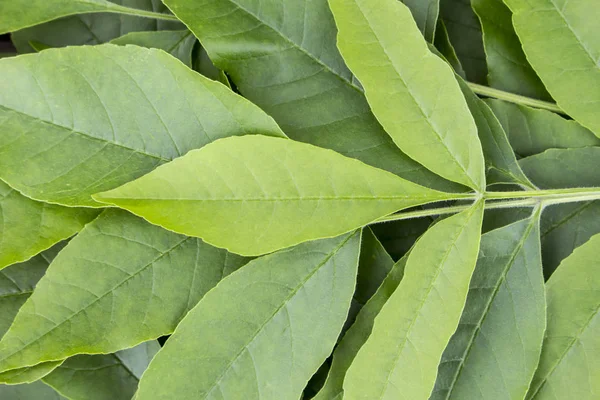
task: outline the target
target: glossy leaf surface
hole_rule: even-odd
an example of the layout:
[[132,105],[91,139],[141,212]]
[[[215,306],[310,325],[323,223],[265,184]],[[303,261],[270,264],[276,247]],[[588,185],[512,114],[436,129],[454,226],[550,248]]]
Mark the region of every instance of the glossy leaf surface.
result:
[[335,238],[312,242],[259,258],[225,279],[213,290],[187,315],[163,349],[159,352],[142,378],[137,400],[185,398],[204,399],[219,399],[236,398],[268,400],[298,400],[308,380],[330,353],[345,321],[355,284],[360,244],[360,233],[356,232]]

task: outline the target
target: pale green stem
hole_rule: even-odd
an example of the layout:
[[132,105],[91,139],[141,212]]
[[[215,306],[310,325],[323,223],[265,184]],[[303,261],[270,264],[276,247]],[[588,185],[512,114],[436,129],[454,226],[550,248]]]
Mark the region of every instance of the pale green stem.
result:
[[546,110],[562,114],[566,114],[557,104],[553,103],[530,98],[481,85],[469,82],[468,83],[469,86],[476,94],[507,101],[513,103],[515,103]]
[[144,10],[137,9],[116,5],[113,7],[111,6],[106,12],[116,13],[147,18],[166,20],[173,21],[179,21],[177,17],[173,15],[169,14],[160,13]]
[[[539,206],[543,207],[551,205],[587,201],[600,200],[600,188],[582,188],[578,189],[565,189],[509,192],[487,192],[482,196],[472,195],[468,198],[462,199],[474,201],[481,197],[488,200],[485,205],[485,210],[494,209],[499,209],[521,207],[534,207]],[[372,223],[378,223],[411,219],[423,217],[453,214],[469,209],[473,204],[466,204],[461,205],[403,212],[382,217]]]

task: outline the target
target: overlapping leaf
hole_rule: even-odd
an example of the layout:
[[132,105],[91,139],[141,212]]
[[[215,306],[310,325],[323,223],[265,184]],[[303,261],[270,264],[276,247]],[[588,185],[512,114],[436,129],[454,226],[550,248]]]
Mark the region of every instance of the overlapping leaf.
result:
[[44,362],[63,359],[81,353],[93,354],[114,352],[172,332],[177,324],[205,293],[218,283],[222,277],[242,266],[247,260],[212,247],[195,238],[184,237],[151,225],[122,211],[107,210],[70,242],[54,261],[32,295],[20,310],[13,324],[0,343],[0,372],[34,365]]
[[110,42],[117,45],[126,45],[130,44],[148,48],[154,48],[163,50],[168,53],[177,58],[189,67],[192,67],[192,53],[196,40],[190,31],[182,30],[180,31],[168,31],[146,32],[132,32],[115,39]]
[[11,186],[32,198],[72,206],[100,206],[89,194],[116,187],[149,172],[158,165],[222,137],[255,133],[284,136],[273,120],[253,105],[223,86],[191,71],[177,60],[161,51],[130,46],[123,47],[108,44],[94,47],[73,47],[49,50],[36,54],[0,60],[0,77],[3,89],[0,95],[0,120],[3,130],[0,140],[0,177]]
[[380,217],[404,208],[459,196],[428,189],[329,150],[290,140],[256,135],[219,140],[161,167],[143,177],[113,190],[95,195],[95,199],[124,208],[170,230],[202,238],[208,243],[245,255],[260,255],[310,240],[335,236],[354,230]]
[[347,63],[365,88],[366,97],[375,115],[400,149],[432,171],[445,178],[477,190],[485,189],[484,162],[475,124],[451,69],[445,62],[429,51],[427,44],[419,32],[408,8],[396,0],[330,0],[338,29],[338,46]]
[[0,385],[0,395],[2,399],[9,400],[27,400],[32,399],[55,400],[67,400],[50,387],[40,381],[34,382],[36,383],[11,386],[7,385]]
[[439,12],[439,4],[440,0],[401,0],[410,9],[414,19],[422,33],[425,39],[429,42],[433,42],[435,35],[436,28]]
[[344,393],[343,398],[348,400],[361,399],[426,399],[432,391],[436,377],[436,369],[443,352],[458,324],[467,295],[470,280],[476,263],[484,204],[480,202],[468,210],[437,223],[420,238],[408,256],[403,279],[397,289],[385,304],[376,318],[371,335],[358,353],[346,375],[343,386]]
[[330,353],[345,321],[355,284],[361,235],[357,232],[335,238],[312,242],[254,260],[242,269],[226,278],[189,313],[163,348],[157,355],[141,380],[137,400],[182,399],[219,399],[236,398],[268,400],[298,400],[308,380]]

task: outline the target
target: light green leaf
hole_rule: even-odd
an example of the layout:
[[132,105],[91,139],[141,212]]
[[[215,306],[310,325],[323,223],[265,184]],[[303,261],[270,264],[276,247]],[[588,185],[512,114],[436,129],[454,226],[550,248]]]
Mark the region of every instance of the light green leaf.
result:
[[600,66],[598,62],[600,54],[600,26],[597,19],[600,14],[600,3],[596,0],[503,0],[512,9],[514,28],[520,39],[527,58],[544,83],[547,89],[560,107],[581,124],[600,136],[600,115],[597,110],[600,105]]
[[25,384],[13,386],[5,385],[0,385],[0,397],[4,400],[67,400],[50,387],[40,381],[29,384]]
[[226,278],[191,311],[177,328],[174,334],[155,358],[141,380],[137,399],[226,399],[235,398],[269,400],[298,400],[308,380],[330,353],[345,321],[355,284],[361,235],[357,232],[335,238],[308,243],[252,261],[244,268]]
[[357,353],[370,336],[375,318],[385,303],[395,291],[403,277],[407,256],[405,256],[394,265],[374,295],[359,312],[353,324],[346,332],[334,351],[330,371],[324,386],[315,397],[314,400],[341,400],[343,395],[343,381],[347,371],[350,367]]
[[223,139],[158,168],[146,176],[113,190],[95,195],[96,200],[119,206],[169,230],[203,238],[206,242],[242,255],[260,255],[310,240],[335,236],[354,230],[380,217],[404,208],[458,196],[439,192],[411,183],[383,170],[379,170],[331,151],[291,140],[255,135]]
[[[0,34],[11,32],[66,16],[83,13],[108,12],[153,17],[153,13],[142,10],[138,10],[109,1],[103,0],[11,0],[0,2]],[[170,17],[166,15],[162,18],[168,19]]]
[[33,291],[35,286],[45,273],[48,266],[59,251],[67,244],[63,242],[56,245],[25,262],[13,265],[0,271],[0,338],[6,333],[20,308]]
[[440,0],[440,17],[443,21],[446,27],[450,40],[466,73],[466,77],[469,81],[482,84],[487,84],[487,73],[486,57],[483,45],[482,33],[481,26],[477,17],[471,7],[471,0]]
[[451,69],[445,62],[429,51],[427,44],[419,32],[407,7],[396,0],[329,0],[339,29],[338,46],[347,63],[365,88],[366,97],[375,115],[400,149],[430,170],[445,178],[477,190],[485,190],[484,160],[475,124]]
[[[40,42],[52,47],[60,47],[80,45],[94,45],[108,42],[130,32],[141,31],[174,30],[185,29],[184,25],[177,21],[169,21],[129,16],[113,13],[95,13],[91,14],[82,14],[65,17],[11,33],[11,40],[20,54],[34,52],[30,42]],[[169,12],[161,0],[109,0],[114,3],[132,8],[160,13]]]
[[451,42],[449,36],[447,29],[443,20],[439,18],[434,43],[435,48],[440,52],[449,64],[451,65],[455,72],[463,78],[466,78],[466,75],[461,63]]
[[437,366],[444,350],[457,326],[466,300],[469,284],[476,262],[479,247],[481,223],[483,212],[483,201],[468,210],[440,221],[426,232],[417,242],[408,256],[404,276],[397,289],[385,304],[376,318],[371,335],[358,353],[346,376],[343,386],[345,400],[370,399],[426,399],[432,391],[436,377]]
[[[550,276],[562,260],[571,254],[574,249],[586,242],[592,236],[600,232],[600,200],[548,206],[542,216],[541,232],[544,267],[546,277]],[[541,154],[520,160],[520,164],[525,172],[537,186],[543,189],[549,189],[587,187],[595,187],[600,186],[600,176],[595,172],[600,162],[600,148],[591,147],[576,149],[559,149],[549,150]]]
[[549,399],[553,400],[568,399],[588,400],[597,399],[600,392],[600,367],[598,353],[600,346],[600,282],[598,249],[600,245],[600,235],[596,235],[576,250],[569,258],[565,259],[547,283],[548,313],[548,326],[539,366],[527,397],[529,399],[542,400]]
[[62,240],[66,239],[81,230],[85,224],[91,221],[98,215],[98,211],[94,210],[78,208],[70,208],[53,205],[32,200],[24,196],[1,181],[0,182],[0,269],[12,264],[25,261]]
[[332,149],[349,157],[356,158],[370,165],[387,170],[414,182],[440,190],[451,191],[464,191],[464,187],[443,180],[401,152],[374,117],[366,100],[360,84],[346,66],[336,47],[336,27],[327,0],[302,0],[279,2],[267,0],[214,0],[206,3],[193,0],[165,0],[168,6],[190,29],[200,40],[216,67],[226,72],[241,93],[273,117],[290,138],[318,146]]
[[102,206],[91,199],[90,194],[116,187],[153,170],[156,166],[222,137],[255,133],[284,136],[273,120],[255,106],[222,85],[199,75],[162,51],[131,46],[124,47],[107,44],[93,47],[73,47],[46,50],[41,53],[0,60],[0,75],[3,89],[0,93],[0,122],[4,130],[0,138],[0,178],[19,191],[35,199],[72,206]]
[[48,362],[38,364],[34,366],[14,369],[0,373],[0,384],[16,385],[32,383],[42,378],[50,373],[58,367],[64,360]]
[[528,62],[522,49],[521,45],[512,25],[512,13],[502,0],[471,0],[473,9],[478,17],[483,31],[483,43],[486,55],[488,71],[488,82],[489,86],[502,90],[530,97],[546,100],[551,99],[543,84]]
[[196,42],[196,38],[189,31],[183,30],[181,31],[167,31],[145,32],[131,32],[113,40],[110,43],[118,45],[126,45],[130,44],[148,48],[155,48],[163,50],[175,57],[191,68],[192,64],[192,51]]
[[539,218],[541,210],[537,209],[532,217],[482,235],[478,261],[471,281],[466,303],[458,328],[445,350],[438,371],[438,376],[431,400],[470,399],[523,399],[528,389],[539,360],[546,323],[546,308],[539,234]]
[[401,0],[410,10],[416,23],[423,34],[424,38],[429,42],[433,42],[435,36],[439,10],[439,0]]
[[142,375],[155,355],[161,349],[158,341],[149,341],[132,348],[120,351],[112,354],[100,355],[81,355],[72,357],[51,373],[43,378],[44,382],[66,397],[72,400],[130,400],[135,393]]
[[78,354],[111,353],[172,332],[178,323],[206,292],[216,285],[224,276],[245,264],[247,260],[212,247],[195,238],[184,237],[162,229],[120,210],[108,210],[84,228],[61,252],[53,262],[33,293],[20,310],[13,324],[0,343],[0,372],[34,365],[44,362],[63,359]]
[[492,109],[503,126],[516,153],[523,157],[534,155],[553,148],[578,148],[590,146],[600,146],[600,140],[590,131],[574,121],[565,119],[554,113],[545,110],[537,109],[493,99],[487,99],[487,103]]
[[516,184],[530,189],[535,187],[524,174],[517,161],[513,150],[509,142],[506,134],[502,126],[486,103],[475,95],[463,79],[457,76],[458,81],[477,126],[486,164],[486,180],[488,185],[499,184]]

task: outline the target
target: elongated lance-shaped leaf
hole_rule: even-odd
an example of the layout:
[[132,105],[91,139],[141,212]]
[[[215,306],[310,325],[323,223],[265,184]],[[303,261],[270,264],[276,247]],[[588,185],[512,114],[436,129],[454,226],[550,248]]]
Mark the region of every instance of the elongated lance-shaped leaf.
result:
[[197,399],[298,400],[308,380],[330,353],[346,319],[355,284],[360,244],[360,232],[355,232],[340,237],[312,242],[259,258],[225,279],[204,297],[180,324],[173,335],[152,362],[141,380],[137,400],[184,399]]
[[462,66],[466,74],[466,79],[472,82],[483,84],[487,84],[487,69],[486,58],[483,43],[481,26],[477,17],[472,9],[471,0],[440,0],[440,19],[443,21],[448,33],[451,43],[455,49]]
[[300,0],[277,2],[266,0],[218,0],[201,2],[194,0],[165,0],[166,4],[189,28],[198,37],[217,67],[227,73],[243,95],[271,115],[291,139],[331,149],[376,167],[384,169],[417,183],[440,190],[464,191],[464,187],[440,178],[401,152],[374,117],[366,100],[360,84],[348,69],[336,47],[336,27],[327,0]]
[[483,33],[483,43],[486,55],[488,74],[488,82],[489,86],[502,90],[530,97],[550,100],[550,96],[539,78],[528,62],[522,49],[521,45],[512,25],[512,13],[502,0],[472,0],[472,7],[479,19]]
[[3,89],[0,93],[0,123],[4,132],[0,137],[0,178],[27,196],[44,201],[72,206],[100,207],[89,195],[113,188],[147,173],[159,165],[219,138],[252,133],[284,136],[274,121],[255,106],[227,88],[188,69],[179,61],[160,50],[107,44],[101,46],[52,49],[35,54],[0,60],[0,79]]
[[242,255],[260,255],[310,240],[336,236],[353,230],[399,209],[457,196],[428,189],[329,150],[290,140],[256,135],[220,140],[158,168],[150,174],[114,190],[95,195],[94,199],[127,209],[151,222],[180,233],[203,238],[206,242]]
[[142,375],[155,355],[160,349],[159,343],[154,340],[112,354],[94,355],[81,355],[70,358],[51,373],[43,378],[43,382],[51,386],[58,392],[72,400],[130,400],[135,393]]
[[93,220],[100,213],[95,210],[63,207],[35,201],[26,197],[0,180],[0,269],[12,264],[25,261],[46,249],[80,231],[85,224]]
[[121,5],[116,1],[96,0],[11,0],[0,2],[0,34],[11,32],[66,16],[83,13],[108,12],[129,14],[134,13],[143,14],[144,10],[138,10],[125,6]]
[[552,148],[578,148],[592,146],[600,146],[600,139],[590,131],[574,121],[566,119],[552,112],[494,99],[488,99],[484,101],[489,105],[504,128],[511,144],[517,154],[522,157],[526,157],[541,153]]
[[540,77],[549,92],[561,108],[581,124],[600,136],[600,115],[597,110],[600,105],[600,65],[598,61],[600,54],[600,25],[596,22],[600,13],[600,3],[596,0],[580,0],[576,1],[560,0],[503,0],[513,10],[513,24],[527,58]]
[[600,235],[596,235],[586,243],[574,251],[572,255],[563,261],[547,283],[548,315],[548,325],[540,362],[527,397],[529,399],[542,400],[575,399],[588,400],[597,399],[600,392],[600,369],[598,353],[600,348],[600,282],[598,250],[600,243]]
[[403,399],[426,399],[432,391],[435,382],[437,366],[444,350],[457,326],[466,300],[469,284],[477,259],[483,210],[483,200],[470,209],[441,221],[428,230],[417,242],[408,257],[403,278],[399,286],[380,311],[375,320],[371,335],[355,357],[343,383],[344,400],[364,399],[398,400]]
[[485,160],[486,168],[486,180],[488,185],[499,184],[515,184],[529,188],[536,188],[525,175],[518,163],[513,150],[502,126],[488,105],[474,94],[467,84],[460,76],[456,76],[462,91],[466,99],[478,129],[478,134],[481,142]]
[[[114,13],[91,13],[89,14],[79,14],[61,18],[20,30],[11,34],[11,39],[19,54],[35,52],[30,43],[36,42],[45,44],[50,47],[60,47],[82,45],[92,45],[105,43],[128,33],[138,31],[179,30],[186,28],[181,22],[137,17]],[[111,2],[127,7],[148,11],[163,13],[168,12],[167,7],[159,0],[111,0]]]
[[136,32],[128,33],[109,42],[118,45],[126,45],[130,44],[148,48],[154,48],[163,50],[182,61],[187,66],[191,68],[192,64],[192,53],[196,40],[192,33],[186,30],[181,30],[177,31]]
[[179,235],[149,224],[141,219],[119,210],[107,210],[68,244],[53,262],[33,293],[20,310],[13,324],[0,343],[0,372],[35,365],[46,361],[61,360],[77,354],[111,353],[172,332],[177,324],[205,293],[217,284],[224,276],[245,264],[247,260],[208,245],[197,239]]
[[60,395],[52,388],[40,381],[29,384],[15,385],[0,385],[0,397],[4,400],[25,400],[32,399],[55,400],[68,400]]
[[446,399],[524,399],[539,360],[546,323],[546,308],[539,233],[539,220],[541,209],[538,208],[530,218],[487,233],[482,236],[478,261],[471,281],[466,303],[458,328],[445,350],[438,371],[438,376],[431,400]]
[[435,37],[439,11],[439,4],[440,0],[401,0],[410,10],[415,20],[425,39],[429,42],[433,42]]
[[485,190],[484,160],[475,124],[451,69],[445,62],[429,51],[427,44],[418,30],[408,8],[397,0],[329,0],[339,29],[338,46],[347,63],[364,87],[367,99],[375,115],[400,149],[412,158],[442,177],[477,190]]
[[394,292],[402,280],[406,263],[407,256],[403,256],[393,267],[373,296],[360,311],[351,327],[347,330],[342,339],[338,344],[333,354],[333,359],[327,379],[323,387],[314,398],[314,400],[341,400],[343,397],[343,381],[347,371],[350,367],[356,355],[362,346],[367,340],[371,333],[375,319],[377,315],[386,302]]
[[439,18],[434,43],[434,47],[446,60],[450,64],[454,70],[456,74],[460,75],[462,78],[466,78],[466,75],[461,63],[461,62],[458,58],[456,51],[452,43],[451,43],[447,28],[443,20]]

